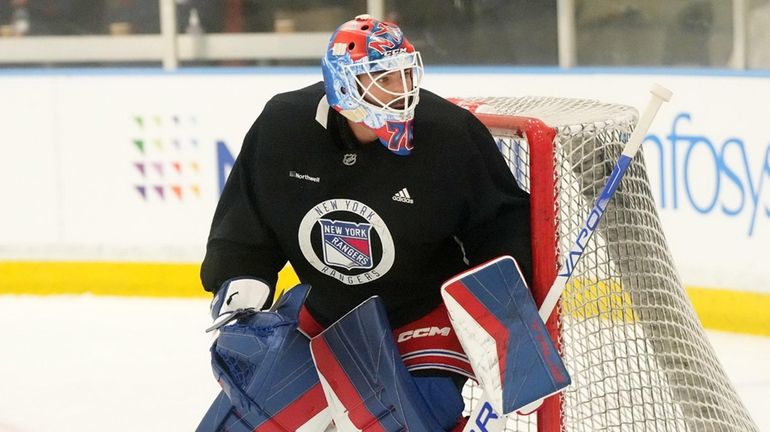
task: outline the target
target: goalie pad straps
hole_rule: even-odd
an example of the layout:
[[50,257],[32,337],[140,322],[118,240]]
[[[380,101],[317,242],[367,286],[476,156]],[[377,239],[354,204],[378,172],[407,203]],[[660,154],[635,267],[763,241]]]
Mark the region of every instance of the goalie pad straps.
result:
[[[199,432],[242,430],[265,432],[282,432],[287,431],[316,432],[323,431],[331,420],[324,395],[309,351],[308,340],[296,328],[299,311],[309,290],[309,285],[299,285],[286,292],[270,312],[255,312],[239,319],[237,323],[221,327],[219,337],[211,348],[214,374],[227,396],[217,398],[198,429]],[[227,408],[228,403],[232,404],[232,408]]]
[[434,417],[420,394],[414,381],[401,360],[390,330],[383,304],[378,297],[371,297],[310,341],[310,349],[336,426],[338,431],[394,432],[407,430],[413,432],[432,432],[444,430]]
[[499,413],[508,414],[564,388],[570,383],[569,375],[539,315],[532,296],[514,259],[509,256],[504,256],[476,267],[449,280],[442,287],[442,295],[454,328],[489,402],[494,410]]

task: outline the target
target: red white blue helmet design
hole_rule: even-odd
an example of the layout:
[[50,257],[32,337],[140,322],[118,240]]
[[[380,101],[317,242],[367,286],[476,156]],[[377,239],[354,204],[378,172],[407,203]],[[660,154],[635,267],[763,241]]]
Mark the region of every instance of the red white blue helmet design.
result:
[[[352,121],[362,123],[376,133],[383,145],[398,155],[408,155],[412,149],[412,127],[415,108],[419,100],[419,90],[423,75],[422,58],[395,24],[377,20],[367,15],[360,15],[340,26],[331,37],[326,54],[322,60],[322,67],[327,100],[330,106]],[[398,80],[400,91],[393,91],[393,87],[385,88],[380,82],[385,74]],[[368,74],[370,81],[365,86],[360,77]],[[375,90],[386,97],[379,98],[371,92]]]

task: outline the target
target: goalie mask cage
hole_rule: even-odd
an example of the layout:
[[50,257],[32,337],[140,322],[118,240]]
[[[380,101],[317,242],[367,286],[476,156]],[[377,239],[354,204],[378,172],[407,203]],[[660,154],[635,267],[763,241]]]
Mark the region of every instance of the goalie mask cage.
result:
[[[677,275],[665,240],[640,151],[623,178],[575,270],[547,326],[560,350],[573,382],[563,393],[547,399],[538,411],[529,416],[509,415],[506,431],[573,432],[628,431],[758,431],[722,369]],[[637,121],[636,110],[627,106],[575,99],[526,97],[518,98],[491,97],[452,100],[475,113],[490,130],[518,183],[531,194],[531,216],[533,252],[533,294],[539,306],[554,280],[558,270],[609,175]],[[470,384],[465,389],[467,409],[471,407],[481,390]]]

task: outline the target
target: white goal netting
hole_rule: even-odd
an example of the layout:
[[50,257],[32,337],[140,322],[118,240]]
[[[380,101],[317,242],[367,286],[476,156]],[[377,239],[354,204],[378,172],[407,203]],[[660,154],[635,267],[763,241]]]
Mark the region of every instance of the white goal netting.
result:
[[[758,431],[725,375],[682,286],[668,250],[649,185],[644,162],[640,153],[627,171],[561,298],[554,332],[573,383],[561,396],[548,401],[557,411],[545,411],[550,418],[512,415],[508,422],[508,431],[700,431]],[[457,102],[476,112],[492,132],[515,177],[526,190],[541,184],[531,200],[544,201],[553,214],[552,230],[533,228],[536,248],[553,248],[542,258],[535,250],[535,272],[543,275],[544,268],[555,275],[613,167],[636,122],[637,112],[631,107],[586,100],[555,98],[497,98],[466,98]],[[537,153],[554,166],[549,177],[529,165]],[[465,390],[469,398],[479,393],[479,389],[469,385]],[[520,117],[535,118],[542,122],[525,122]],[[542,241],[544,237],[555,237],[551,243]]]

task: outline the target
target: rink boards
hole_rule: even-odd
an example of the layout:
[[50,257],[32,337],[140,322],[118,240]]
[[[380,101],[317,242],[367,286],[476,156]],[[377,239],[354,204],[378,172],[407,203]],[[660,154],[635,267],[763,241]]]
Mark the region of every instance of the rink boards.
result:
[[[0,118],[8,119],[0,130],[0,182],[4,211],[0,213],[0,293],[50,294],[88,292],[99,294],[184,297],[201,295],[197,273],[214,207],[243,135],[270,96],[318,81],[316,69],[196,70],[169,74],[154,70],[0,72],[0,90],[8,102],[0,107]],[[770,99],[770,76],[714,71],[616,70],[578,69],[566,74],[554,69],[472,68],[429,68],[424,86],[444,96],[498,95],[529,95],[588,98],[643,107],[650,82],[659,82],[674,90],[675,98],[661,111],[643,145],[651,183],[669,245],[682,278],[703,322],[710,327],[769,335],[770,267],[762,265],[770,239],[770,194],[766,191],[770,173],[770,135],[764,127],[763,102]],[[291,278],[282,278],[283,286],[291,286]]]

